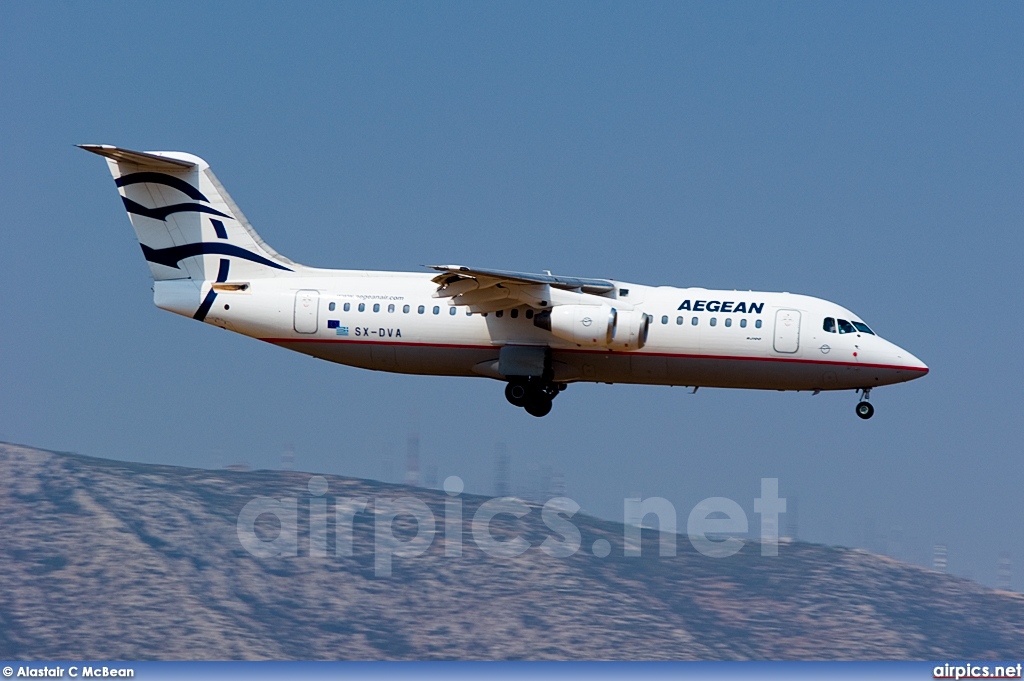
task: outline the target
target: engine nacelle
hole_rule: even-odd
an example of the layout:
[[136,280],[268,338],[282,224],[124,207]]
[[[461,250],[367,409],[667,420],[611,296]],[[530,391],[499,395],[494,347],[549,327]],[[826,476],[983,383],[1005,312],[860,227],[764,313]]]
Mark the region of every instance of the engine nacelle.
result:
[[534,319],[535,326],[549,331],[557,337],[582,346],[597,347],[624,350],[633,350],[642,348],[646,341],[650,320],[649,316],[637,311],[619,311],[609,305],[558,305],[550,310],[539,314]]
[[636,350],[642,348],[646,344],[651,320],[651,316],[636,310],[617,311],[617,323],[611,341],[606,347],[616,350]]
[[615,332],[617,315],[615,309],[606,305],[558,305],[550,310],[537,315],[534,319],[535,326],[548,330],[557,337],[582,346],[608,347],[612,341]]

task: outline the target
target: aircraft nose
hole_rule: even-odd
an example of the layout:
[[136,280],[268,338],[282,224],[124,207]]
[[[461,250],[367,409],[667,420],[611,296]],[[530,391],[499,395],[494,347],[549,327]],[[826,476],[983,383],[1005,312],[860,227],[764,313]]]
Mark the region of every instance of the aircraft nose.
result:
[[895,345],[896,355],[898,363],[915,373],[915,378],[926,375],[929,371],[928,366],[918,358],[909,352]]

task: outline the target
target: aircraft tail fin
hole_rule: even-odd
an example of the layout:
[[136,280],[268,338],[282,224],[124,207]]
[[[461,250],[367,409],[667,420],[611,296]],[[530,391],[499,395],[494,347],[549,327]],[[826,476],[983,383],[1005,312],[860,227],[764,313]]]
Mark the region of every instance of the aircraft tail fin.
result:
[[105,157],[155,281],[188,280],[198,283],[235,281],[286,275],[302,268],[269,247],[259,236],[217,179],[207,163],[198,157],[183,152],[139,152],[106,145],[79,145],[82,149]]

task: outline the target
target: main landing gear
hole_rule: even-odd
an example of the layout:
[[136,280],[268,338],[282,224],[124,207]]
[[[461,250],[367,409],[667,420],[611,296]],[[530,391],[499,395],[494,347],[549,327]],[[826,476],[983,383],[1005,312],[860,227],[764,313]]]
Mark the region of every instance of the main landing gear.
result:
[[866,420],[871,418],[874,413],[874,408],[868,401],[871,388],[866,388],[864,389],[858,389],[861,394],[861,398],[855,408],[857,416]]
[[534,379],[514,380],[506,384],[505,393],[506,399],[515,406],[524,408],[531,416],[542,417],[551,412],[553,399],[563,390],[567,387],[565,383],[556,383]]

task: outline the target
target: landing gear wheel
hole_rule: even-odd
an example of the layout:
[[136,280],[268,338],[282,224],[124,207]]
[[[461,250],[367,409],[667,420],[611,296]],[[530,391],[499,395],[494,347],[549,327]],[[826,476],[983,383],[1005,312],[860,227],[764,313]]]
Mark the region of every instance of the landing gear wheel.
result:
[[516,382],[510,382],[506,385],[505,392],[506,399],[513,405],[519,407],[523,407],[526,403],[528,392],[526,385]]
[[857,403],[856,410],[856,414],[862,419],[870,419],[874,413],[874,408],[869,402],[864,401]]
[[524,405],[525,410],[531,415],[535,417],[542,417],[548,414],[552,408],[552,400],[544,394],[534,396],[528,401]]

